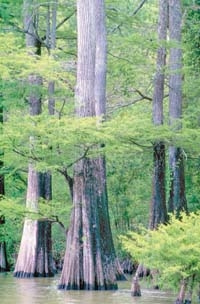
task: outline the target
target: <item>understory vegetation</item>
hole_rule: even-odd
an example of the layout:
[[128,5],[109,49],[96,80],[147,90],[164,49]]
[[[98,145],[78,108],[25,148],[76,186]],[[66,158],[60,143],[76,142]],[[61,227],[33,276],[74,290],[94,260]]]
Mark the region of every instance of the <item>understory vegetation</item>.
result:
[[[1,0],[0,7],[0,192],[0,251],[6,248],[6,264],[0,265],[0,269],[14,271],[16,276],[52,276],[54,271],[67,267],[65,260],[72,258],[71,264],[79,263],[81,276],[84,271],[83,263],[93,264],[102,275],[87,283],[85,277],[79,281],[69,271],[62,272],[60,289],[116,289],[116,279],[123,277],[119,263],[126,261],[135,267],[143,265],[153,271],[153,284],[178,291],[180,287],[188,291],[188,296],[179,294],[176,304],[190,303],[193,288],[197,288],[200,278],[200,248],[199,244],[200,202],[200,36],[199,28],[200,16],[200,0],[153,0],[149,1],[133,0],[113,0],[99,1],[96,6],[92,1],[57,0],[44,2],[40,0]],[[48,274],[39,269],[28,271],[21,266],[23,236],[27,234],[23,230],[28,222],[37,225],[36,234],[50,224],[52,231],[39,236],[37,258],[44,250],[42,243],[44,239],[51,248],[49,257],[50,269]],[[77,249],[78,262],[65,247]],[[133,294],[140,295],[139,286],[133,285]],[[139,285],[137,270],[133,283]],[[104,234],[111,243],[106,243]]]

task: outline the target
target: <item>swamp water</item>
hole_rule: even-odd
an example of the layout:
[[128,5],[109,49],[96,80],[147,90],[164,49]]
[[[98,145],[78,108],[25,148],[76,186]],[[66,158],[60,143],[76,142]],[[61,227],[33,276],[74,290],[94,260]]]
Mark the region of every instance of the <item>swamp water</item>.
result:
[[53,278],[43,278],[21,279],[16,279],[10,274],[0,274],[0,304],[148,304],[174,304],[174,295],[165,292],[154,290],[142,290],[142,297],[138,298],[132,298],[130,294],[130,281],[120,282],[118,284],[119,289],[115,291],[59,291],[57,288],[59,277],[57,276]]

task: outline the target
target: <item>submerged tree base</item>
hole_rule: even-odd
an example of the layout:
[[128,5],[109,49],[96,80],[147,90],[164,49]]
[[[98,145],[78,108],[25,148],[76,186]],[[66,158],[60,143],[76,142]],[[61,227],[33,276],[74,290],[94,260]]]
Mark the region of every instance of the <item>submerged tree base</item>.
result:
[[105,172],[105,161],[103,157],[99,157],[94,159],[85,158],[76,164],[74,178],[73,193],[73,208],[71,216],[70,226],[68,231],[65,258],[59,286],[59,289],[72,290],[117,290],[117,278],[125,279],[125,277],[115,253],[109,219],[107,194]]
[[131,292],[131,296],[136,297],[140,297],[141,295],[141,291],[140,287],[139,282],[133,282],[133,284]]
[[90,285],[83,282],[81,282],[83,283],[78,285],[74,284],[67,284],[69,285],[62,284],[58,285],[58,289],[61,290],[86,290],[90,291],[99,290],[105,291],[103,290],[116,290],[118,289],[117,284],[103,285],[104,286],[94,285]]
[[137,291],[131,292],[131,296],[134,297],[140,297],[141,295],[141,291],[139,290],[135,290]]
[[17,271],[19,272],[15,272],[13,276],[17,278],[26,278],[41,277],[53,277],[54,275],[54,273],[29,273],[21,271]]
[[116,276],[116,280],[119,281],[127,281],[127,280],[126,276],[122,273],[121,275],[121,273],[117,273]]
[[0,245],[0,272],[5,272],[9,271],[9,268],[7,259],[6,244],[5,242],[1,242]]
[[47,221],[42,221],[36,220],[26,219],[24,225],[23,235],[21,241],[19,253],[16,264],[14,273],[14,277],[21,278],[44,277],[50,277],[54,276],[54,271],[52,255],[51,246],[51,224]]
[[127,281],[126,275],[125,275],[122,267],[118,258],[116,258],[115,261],[116,271],[116,275],[115,273],[116,277],[116,280],[119,281]]
[[184,304],[184,301],[183,301],[179,299],[177,299],[175,303],[176,304]]

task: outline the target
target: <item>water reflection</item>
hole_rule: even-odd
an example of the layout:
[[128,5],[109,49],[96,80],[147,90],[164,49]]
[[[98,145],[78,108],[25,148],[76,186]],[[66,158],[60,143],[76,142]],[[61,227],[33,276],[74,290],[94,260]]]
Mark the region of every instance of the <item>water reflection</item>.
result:
[[46,303],[51,304],[146,304],[144,303],[153,304],[170,304],[174,302],[173,296],[167,293],[159,291],[143,290],[143,296],[140,298],[132,298],[130,295],[130,282],[120,282],[118,291],[94,291],[89,292],[83,291],[61,291],[57,290],[58,281],[58,277],[54,278],[44,278],[22,279],[17,279],[12,277],[12,274],[0,274],[0,304],[42,304]]

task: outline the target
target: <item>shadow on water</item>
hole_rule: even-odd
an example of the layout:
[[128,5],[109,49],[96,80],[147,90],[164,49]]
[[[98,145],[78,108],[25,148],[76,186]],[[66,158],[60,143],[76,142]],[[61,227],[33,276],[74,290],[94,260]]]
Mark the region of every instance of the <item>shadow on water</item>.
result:
[[174,297],[170,294],[165,292],[148,290],[147,289],[143,290],[143,296],[140,298],[132,298],[130,295],[130,282],[119,282],[119,291],[92,291],[88,292],[84,291],[61,291],[57,290],[58,281],[59,277],[51,278],[43,278],[21,279],[12,278],[12,274],[0,274],[0,304],[42,304],[46,303],[51,304],[116,304],[170,304],[174,302]]

